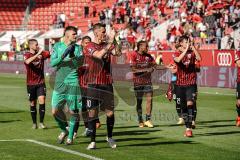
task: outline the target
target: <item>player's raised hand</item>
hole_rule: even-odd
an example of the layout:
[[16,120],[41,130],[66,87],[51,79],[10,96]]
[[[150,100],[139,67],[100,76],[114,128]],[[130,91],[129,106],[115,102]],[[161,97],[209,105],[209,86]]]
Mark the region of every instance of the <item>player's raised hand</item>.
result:
[[185,49],[185,54],[189,48],[191,44],[190,43],[190,39],[187,40],[187,45]]
[[42,54],[43,50],[43,48],[38,48],[38,54],[37,52],[38,55]]
[[68,46],[68,47],[64,52],[62,56],[62,60],[63,59],[66,57],[68,56],[66,55],[73,53],[75,49],[75,44],[74,43]]
[[42,57],[43,50],[44,49],[40,48],[38,50],[37,56],[38,54],[37,58],[39,59],[42,59],[43,55]]
[[116,33],[114,29],[111,28],[109,32],[108,38],[109,36],[109,42],[113,43],[112,42],[114,41]]

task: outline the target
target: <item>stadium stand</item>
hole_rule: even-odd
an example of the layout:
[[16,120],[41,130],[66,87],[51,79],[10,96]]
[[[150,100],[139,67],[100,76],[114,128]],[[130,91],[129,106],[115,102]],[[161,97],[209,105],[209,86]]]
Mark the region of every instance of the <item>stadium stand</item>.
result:
[[[29,30],[41,31],[42,34],[60,27],[59,24],[59,16],[62,12],[66,17],[65,25],[77,26],[81,31],[81,33],[85,33],[89,30],[91,23],[95,23],[101,21],[101,13],[105,15],[102,22],[110,24],[117,28],[122,33],[121,38],[126,41],[127,37],[126,37],[129,27],[133,27],[133,21],[137,21],[137,27],[134,32],[138,39],[141,38],[146,38],[150,40],[153,36],[163,44],[169,45],[163,48],[169,48],[179,35],[187,33],[193,34],[195,43],[200,44],[200,49],[220,49],[218,43],[217,39],[220,39],[227,35],[236,35],[234,31],[239,27],[240,13],[240,2],[233,0],[226,0],[209,2],[206,0],[189,0],[185,1],[179,0],[172,1],[162,0],[134,0],[132,1],[112,0],[31,0],[0,0],[0,32],[2,31],[0,37],[5,34],[4,31],[23,30]],[[150,38],[146,36],[146,30],[151,30]],[[221,35],[217,38],[216,34],[219,28],[220,29]],[[111,12],[114,13],[114,18],[108,19]],[[87,6],[89,14],[86,16],[84,12]],[[93,16],[93,7],[97,11],[96,16]],[[222,13],[217,13],[219,9]],[[124,18],[120,17],[123,13]],[[121,22],[126,19],[125,23]],[[157,35],[163,35],[160,37]]]
[[15,30],[20,29],[23,21],[25,12],[29,2],[27,1],[29,0],[1,0],[0,3],[1,3],[0,8],[0,31],[7,30]]

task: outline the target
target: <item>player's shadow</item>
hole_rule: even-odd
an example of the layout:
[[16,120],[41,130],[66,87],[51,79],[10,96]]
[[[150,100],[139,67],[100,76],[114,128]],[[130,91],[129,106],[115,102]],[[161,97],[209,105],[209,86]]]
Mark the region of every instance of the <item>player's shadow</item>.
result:
[[15,113],[21,113],[26,111],[17,110],[19,111],[0,111],[0,114],[8,113],[6,114]]
[[131,128],[137,128],[139,126],[136,125],[132,125],[134,126],[114,126],[114,129],[118,129]]
[[10,123],[14,122],[23,121],[21,120],[17,119],[19,120],[0,120],[0,123]]
[[215,128],[228,127],[236,126],[233,124],[227,124],[223,125],[207,125],[203,127],[211,128]]
[[[117,146],[117,148],[130,147],[148,146],[152,146],[150,147],[155,146],[164,145],[179,144],[198,144],[197,142],[191,141],[173,141],[157,142],[147,143],[147,142],[145,139],[141,140],[145,143],[140,143],[130,144],[122,145],[122,144]],[[122,141],[125,142],[130,140],[124,139],[123,140],[117,139],[117,143],[118,142]],[[108,147],[101,147],[101,149],[110,148]],[[106,143],[106,141],[102,141],[100,142]]]
[[[136,125],[132,125],[134,126],[117,126],[115,127],[114,125],[114,129],[118,129],[131,128],[140,128]],[[153,129],[161,126],[162,125],[154,125],[154,128],[150,128],[148,129]],[[146,126],[145,128],[147,128]]]
[[228,135],[239,134],[240,132],[240,131],[229,131],[227,132],[214,132],[199,134],[194,134],[197,136],[213,136],[224,135]]
[[138,138],[134,137],[131,138],[130,136],[129,138],[117,139],[116,140],[117,142],[121,142],[134,141],[143,141],[152,140],[159,139],[159,137],[147,137],[143,138],[137,137]]
[[56,126],[46,126],[48,127],[44,130],[53,129],[58,129],[60,127]]
[[162,124],[164,125],[159,125],[159,127],[173,127],[184,126],[184,123],[183,125],[175,124]]
[[148,142],[143,143],[131,144],[123,145],[119,145],[118,148],[122,147],[131,146],[129,147],[133,146],[131,147],[142,146],[153,146],[164,145],[179,144],[197,144],[197,142],[191,141],[166,141],[164,142],[160,142],[146,143]]
[[[155,140],[160,138],[158,137],[153,137],[139,138],[141,137],[136,138],[132,137],[133,138],[128,137],[130,138],[126,138],[118,139],[116,138],[117,143],[120,142],[136,141],[142,141]],[[98,140],[98,143],[106,143],[106,140]],[[88,141],[86,142],[80,142],[83,143],[90,143]],[[115,133],[114,136],[115,138]],[[99,136],[98,134],[97,136]]]
[[197,124],[203,124],[212,123],[225,122],[233,122],[236,120],[231,120],[233,119],[229,120],[220,120],[206,121],[197,121]]
[[[147,130],[137,130],[123,131],[119,131],[115,130],[114,135],[114,137],[119,136],[133,136],[140,135],[144,135],[148,134],[152,132],[157,132],[162,130],[156,129],[151,128]],[[98,135],[99,137],[103,136],[107,136],[105,134],[102,134]]]

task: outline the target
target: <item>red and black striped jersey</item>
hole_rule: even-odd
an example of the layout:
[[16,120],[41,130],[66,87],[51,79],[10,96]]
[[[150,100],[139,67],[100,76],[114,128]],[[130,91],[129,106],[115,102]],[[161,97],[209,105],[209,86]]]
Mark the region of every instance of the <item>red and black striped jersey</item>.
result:
[[83,53],[84,55],[84,65],[87,69],[87,71],[84,78],[85,78],[87,84],[111,84],[113,83],[111,71],[111,55],[109,54],[107,54],[107,56],[101,59],[100,59],[93,57],[93,53],[96,51],[101,50],[108,44],[104,43],[100,44],[93,43],[95,42],[90,42],[84,49]]
[[[196,84],[197,78],[196,68],[195,65],[196,57],[193,51],[192,50],[188,50],[188,51],[182,60],[178,63],[176,62],[177,67],[177,71],[176,76],[177,74],[177,80],[176,84],[181,86],[185,86],[192,85]],[[174,55],[174,57],[178,57],[181,53],[180,52],[176,52]]]
[[[42,51],[44,52],[40,55],[33,61],[29,64],[23,63],[25,64],[27,79],[26,81],[27,85],[34,85],[41,84],[45,83],[44,78],[44,60],[48,58],[50,58],[50,53],[47,51]],[[29,58],[34,56],[35,55],[29,52],[26,52],[24,55],[24,60],[29,59]]]
[[[140,54],[136,52],[132,52],[130,56],[130,65],[136,69],[140,69],[139,70],[147,68],[151,68],[155,63],[154,58],[149,54]],[[142,85],[151,84],[151,72],[138,72],[133,74],[133,79],[134,85]]]
[[87,87],[87,82],[86,77],[88,70],[87,66],[83,65],[84,66],[80,66],[78,69],[78,73],[79,85],[82,87]]

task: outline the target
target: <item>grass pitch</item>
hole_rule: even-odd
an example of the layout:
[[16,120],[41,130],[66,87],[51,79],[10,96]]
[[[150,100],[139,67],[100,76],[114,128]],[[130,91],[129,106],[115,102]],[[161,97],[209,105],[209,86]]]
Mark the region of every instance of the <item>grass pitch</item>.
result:
[[[22,75],[6,74],[0,74],[0,134],[0,160],[40,160],[44,159],[59,160],[65,159],[69,160],[80,159],[88,159],[81,156],[69,153],[26,141],[16,141],[13,139],[30,139],[59,147],[95,157],[110,160],[143,160],[147,159],[162,160],[186,159],[203,160],[240,160],[240,128],[235,127],[235,120],[236,116],[235,107],[235,90],[230,89],[208,88],[199,88],[198,105],[197,127],[193,132],[194,138],[187,138],[183,136],[185,130],[184,126],[176,126],[177,117],[174,103],[166,100],[163,94],[156,90],[153,102],[153,122],[156,128],[138,128],[137,124],[135,106],[134,96],[131,90],[131,85],[118,82],[115,83],[116,89],[116,118],[114,132],[114,137],[117,142],[117,149],[110,149],[105,141],[106,133],[105,117],[101,115],[100,119],[103,124],[101,128],[97,130],[97,149],[93,151],[89,151],[85,149],[89,142],[89,138],[80,136],[84,129],[81,122],[79,130],[79,137],[75,140],[74,145],[69,146],[56,144],[56,138],[60,131],[51,115],[51,109],[50,102],[52,90],[47,79],[47,108],[45,122],[49,128],[45,130],[38,129],[36,130],[31,129],[31,121],[25,83],[25,77]],[[13,140],[11,141],[1,141],[2,140]]]

